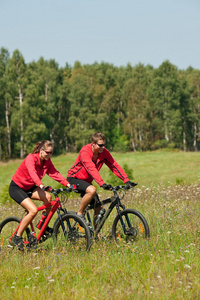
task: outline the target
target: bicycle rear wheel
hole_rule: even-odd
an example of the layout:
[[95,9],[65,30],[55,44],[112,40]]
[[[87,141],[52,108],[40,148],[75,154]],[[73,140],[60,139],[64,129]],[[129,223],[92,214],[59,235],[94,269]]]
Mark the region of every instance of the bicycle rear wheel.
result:
[[69,247],[70,249],[79,250],[89,250],[91,245],[91,238],[90,231],[87,225],[83,220],[74,213],[69,213],[62,215],[62,221],[58,218],[55,222],[53,229],[53,236],[56,241],[57,246],[60,247]]
[[[13,249],[14,247],[14,245],[12,243],[12,238],[18,226],[21,221],[21,219],[13,216],[14,217],[9,217],[2,221],[2,222],[0,225],[0,237],[1,249],[5,249],[5,248],[9,249]],[[24,242],[28,241],[28,236],[26,231],[24,231],[23,236],[23,238]],[[26,230],[28,230],[27,228]]]
[[[150,232],[148,224],[146,220],[143,215],[139,212],[133,209],[126,209],[122,211],[121,210],[121,215],[123,222],[124,223],[121,222],[120,217],[121,216],[117,215],[113,223],[112,230],[112,235],[114,239],[118,242],[122,240],[129,243],[132,242],[137,241],[142,238],[149,238],[150,236]],[[126,228],[123,228],[122,224],[124,224]]]

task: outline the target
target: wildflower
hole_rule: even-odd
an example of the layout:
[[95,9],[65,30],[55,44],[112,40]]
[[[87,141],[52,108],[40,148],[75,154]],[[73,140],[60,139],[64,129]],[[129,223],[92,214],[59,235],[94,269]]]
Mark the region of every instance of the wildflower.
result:
[[191,269],[191,266],[186,264],[185,263],[184,267],[190,269]]

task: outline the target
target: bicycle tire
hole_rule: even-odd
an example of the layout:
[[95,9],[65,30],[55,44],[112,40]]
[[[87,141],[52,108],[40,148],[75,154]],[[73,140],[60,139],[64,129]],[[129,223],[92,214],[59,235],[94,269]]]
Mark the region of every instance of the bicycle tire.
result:
[[[115,241],[119,242],[122,240],[129,243],[137,241],[142,238],[149,238],[150,236],[150,232],[148,224],[145,218],[140,212],[133,209],[126,209],[120,212],[126,228],[126,232],[125,234],[121,223],[120,217],[118,214],[114,220],[112,228],[112,236],[115,240]],[[127,220],[129,220],[130,224],[129,225]]]
[[65,236],[60,219],[58,217],[56,220],[53,227],[53,236],[54,240],[58,246],[67,247],[68,247],[75,250],[84,250],[89,251],[91,244],[91,236],[89,228],[85,222],[79,217],[74,213],[69,213],[61,215],[65,228]]
[[[10,240],[10,238],[17,228],[19,223],[21,222],[21,219],[17,217],[11,216],[13,217],[9,217],[3,220],[0,225],[0,237],[1,249],[5,249],[6,248],[13,249],[14,247],[14,246]],[[24,241],[28,241],[28,229],[26,229],[23,234],[23,239]]]

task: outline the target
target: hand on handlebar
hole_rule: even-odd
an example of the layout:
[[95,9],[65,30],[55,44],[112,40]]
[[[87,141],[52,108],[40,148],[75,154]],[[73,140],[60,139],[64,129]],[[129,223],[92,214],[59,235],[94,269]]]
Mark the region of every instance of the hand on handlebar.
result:
[[71,184],[68,188],[69,193],[70,192],[78,188],[77,187],[75,184]]
[[104,184],[100,186],[105,190],[111,190],[112,188],[113,187],[109,184],[104,183]]
[[43,186],[41,189],[44,191],[51,191],[52,189],[52,187],[50,186]]
[[128,181],[125,183],[127,188],[130,188],[135,186],[139,183],[130,182],[132,181]]

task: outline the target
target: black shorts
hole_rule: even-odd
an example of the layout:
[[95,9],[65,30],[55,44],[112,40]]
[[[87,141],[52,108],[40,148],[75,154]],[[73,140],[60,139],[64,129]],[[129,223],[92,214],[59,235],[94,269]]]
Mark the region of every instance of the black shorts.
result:
[[37,187],[38,186],[33,186],[33,187],[25,191],[21,188],[12,180],[9,187],[9,193],[10,197],[14,200],[19,204],[21,204],[21,202],[27,198],[31,198],[32,194]]
[[[83,180],[72,177],[67,177],[67,181],[71,184],[73,184],[78,185],[77,189],[78,191],[81,195],[82,198],[85,194],[85,192],[88,186],[93,185]],[[96,202],[100,202],[98,195],[96,193],[96,195],[92,200],[90,203],[90,204],[94,204]]]

